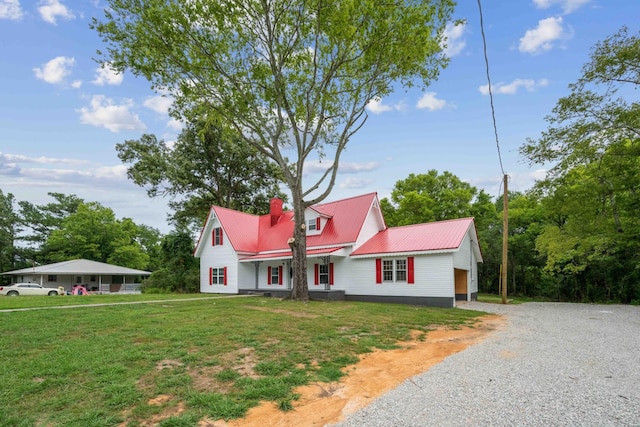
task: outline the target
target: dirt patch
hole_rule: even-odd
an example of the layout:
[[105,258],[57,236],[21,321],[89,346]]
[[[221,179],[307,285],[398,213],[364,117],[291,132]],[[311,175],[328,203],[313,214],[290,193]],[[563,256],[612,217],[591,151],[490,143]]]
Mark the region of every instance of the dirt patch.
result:
[[273,402],[266,402],[250,410],[245,418],[226,422],[222,420],[202,420],[198,425],[205,427],[261,427],[266,425],[282,427],[321,426],[338,422],[346,416],[371,403],[375,398],[396,387],[406,380],[427,370],[447,357],[483,340],[492,331],[505,326],[506,320],[499,315],[483,316],[476,324],[455,329],[441,329],[428,332],[425,339],[423,332],[414,333],[412,340],[399,343],[402,347],[394,350],[376,351],[361,356],[359,362],[347,369],[347,374],[342,381],[333,383],[317,383],[297,388],[295,392],[301,396],[294,404],[294,410],[287,412],[281,412]]
[[260,311],[291,315],[292,317],[309,318],[318,318],[320,315],[309,313],[299,312],[281,309],[276,309],[265,307],[247,306],[243,306],[243,308]]
[[177,360],[165,359],[160,361],[156,364],[156,370],[173,369],[184,365],[183,363]]

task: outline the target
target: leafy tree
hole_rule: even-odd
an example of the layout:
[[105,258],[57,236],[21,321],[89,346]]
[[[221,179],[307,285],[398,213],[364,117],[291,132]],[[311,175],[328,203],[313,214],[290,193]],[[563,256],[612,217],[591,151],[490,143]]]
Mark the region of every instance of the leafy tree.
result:
[[110,263],[138,269],[146,269],[149,263],[149,256],[145,253],[137,240],[138,236],[138,228],[130,219],[116,220],[114,212],[110,209],[106,208],[95,202],[80,204],[76,212],[63,219],[60,229],[52,231],[48,239],[46,245],[49,261],[56,261],[81,258]]
[[[392,226],[413,224],[450,219],[468,217],[481,211],[480,207],[474,212],[472,203],[479,190],[467,183],[462,181],[455,175],[447,171],[440,174],[435,170],[431,170],[424,174],[410,174],[406,179],[397,181],[391,195],[391,202],[384,198],[381,204],[387,223]],[[481,197],[483,210],[490,209],[490,200],[484,192]]]
[[17,262],[19,251],[15,244],[21,231],[19,216],[15,209],[15,197],[10,193],[4,194],[0,188],[0,272],[8,271],[17,268],[16,262]]
[[152,273],[152,274],[144,283],[143,288],[143,292],[156,292],[160,291],[185,293],[188,292],[197,292],[199,289],[199,261],[193,257],[194,243],[190,233],[184,229],[182,230],[175,230],[164,236],[161,241],[159,258],[161,267]]
[[[508,239],[508,277],[510,281],[507,286],[511,285],[510,295],[536,296],[544,294],[541,285],[544,281],[544,274],[543,270],[544,258],[540,256],[536,248],[536,240],[546,223],[546,216],[536,192],[523,193],[517,192],[509,192],[508,207],[509,220]],[[504,203],[502,195],[496,202],[497,222],[499,226],[499,251],[495,252],[496,259],[501,260],[502,244],[502,215]]]
[[[370,100],[387,96],[397,84],[427,86],[447,63],[442,51],[443,31],[453,11],[454,0],[383,2],[368,0],[352,1],[224,0],[215,2],[199,0],[180,2],[161,0],[109,0],[105,12],[105,21],[93,20],[92,24],[106,44],[106,52],[99,52],[103,64],[121,71],[127,69],[148,79],[154,88],[167,90],[174,96],[173,115],[188,118],[195,116],[236,131],[248,143],[277,164],[291,193],[296,218],[292,243],[294,278],[293,299],[308,300],[306,260],[305,208],[323,200],[330,194],[335,182],[340,156],[349,140],[367,120],[365,107]],[[332,156],[326,171],[314,182],[303,184],[305,160]]]
[[149,197],[164,196],[172,197],[169,206],[174,212],[170,220],[179,227],[201,227],[212,204],[256,214],[268,213],[269,199],[274,196],[284,198],[279,189],[282,173],[262,154],[231,132],[199,122],[187,126],[181,133],[174,145],[170,147],[162,140],[158,141],[154,135],[144,135],[138,140],[130,140],[116,146],[119,158],[129,166],[128,175],[136,184],[147,187]]
[[34,262],[43,262],[46,255],[43,251],[43,247],[48,239],[52,232],[61,228],[63,220],[70,215],[76,212],[78,208],[84,201],[75,195],[66,195],[62,193],[50,192],[47,194],[56,201],[41,205],[35,205],[27,201],[22,201],[18,202],[20,220],[25,232],[19,238],[28,245],[24,249],[26,256]]
[[538,140],[529,139],[520,151],[533,163],[549,163],[553,166],[546,179],[538,188],[546,195],[542,202],[549,217],[549,223],[536,241],[536,247],[546,258],[546,269],[563,282],[559,292],[570,299],[583,301],[609,299],[627,301],[640,298],[639,251],[640,219],[637,214],[640,203],[640,195],[637,190],[640,186],[640,103],[627,100],[640,83],[640,37],[631,34],[623,27],[619,32],[596,45],[592,51],[590,61],[583,68],[582,78],[570,86],[571,94],[560,99],[547,120],[550,126]]

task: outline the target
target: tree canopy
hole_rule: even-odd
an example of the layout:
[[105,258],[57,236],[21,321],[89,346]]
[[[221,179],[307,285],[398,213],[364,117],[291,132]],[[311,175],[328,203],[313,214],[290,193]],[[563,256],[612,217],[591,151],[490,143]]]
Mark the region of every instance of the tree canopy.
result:
[[166,196],[171,198],[169,205],[173,212],[170,218],[177,228],[190,227],[201,227],[212,204],[251,213],[262,214],[268,213],[270,197],[286,198],[278,186],[282,183],[282,173],[275,165],[253,147],[249,145],[234,132],[198,122],[186,127],[180,134],[176,142],[171,146],[151,135],[145,134],[138,140],[130,140],[116,145],[118,156],[128,167],[127,174],[136,184],[146,188],[149,197]]
[[[427,86],[448,62],[442,52],[444,30],[453,12],[454,2],[450,0],[383,2],[371,0],[345,1],[236,0],[175,2],[164,0],[108,0],[103,22],[94,18],[92,26],[104,40],[107,49],[99,53],[102,64],[120,71],[128,70],[149,80],[154,88],[167,91],[174,97],[173,114],[180,118],[200,117],[233,129],[246,141],[278,165],[291,192],[296,227],[292,242],[295,299],[308,300],[304,209],[325,199],[334,187],[341,151],[367,119],[365,108],[370,100],[383,97],[393,91],[396,84]],[[329,157],[327,170],[315,182],[303,183],[305,160]]]
[[630,34],[624,26],[619,32],[598,43],[592,50],[590,60],[582,69],[582,77],[569,87],[572,93],[560,99],[547,120],[550,126],[538,139],[529,139],[520,152],[532,163],[552,164],[547,179],[539,183],[536,190],[543,196],[542,202],[549,220],[536,241],[536,248],[546,258],[545,268],[562,281],[562,285],[574,299],[611,298],[627,302],[640,298],[640,218],[637,213],[640,206],[640,107],[635,94],[640,83],[640,36]]
[[[413,224],[473,216],[473,202],[479,194],[478,190],[448,171],[439,174],[437,170],[433,169],[424,174],[410,174],[406,179],[397,181],[391,195],[391,201],[384,199],[381,203],[387,223],[392,226]],[[491,205],[490,200],[484,195],[477,198]]]

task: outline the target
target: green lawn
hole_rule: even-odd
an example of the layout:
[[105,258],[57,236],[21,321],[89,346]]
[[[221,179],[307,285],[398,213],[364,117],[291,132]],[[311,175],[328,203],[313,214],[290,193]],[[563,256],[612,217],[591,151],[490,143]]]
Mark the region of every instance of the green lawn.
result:
[[[296,397],[294,387],[314,381],[331,381],[339,379],[344,367],[357,361],[357,355],[378,348],[393,348],[398,340],[407,339],[411,330],[428,331],[428,327],[468,323],[483,313],[456,309],[441,309],[388,304],[344,302],[311,302],[307,304],[262,297],[204,299],[212,295],[173,295],[174,299],[200,297],[194,301],[165,301],[140,304],[8,312],[0,312],[0,384],[0,426],[135,426],[182,403],[186,411],[160,421],[160,426],[191,426],[204,417],[230,419],[242,417],[248,409],[265,400],[276,402],[282,410],[290,409]],[[0,309],[74,302],[78,304],[167,299],[168,295],[80,296],[78,297],[0,297]],[[151,404],[149,400],[165,394],[161,404]]]
[[[547,302],[552,301],[547,298],[537,297],[535,298],[531,297],[519,296],[515,296],[507,295],[507,304],[520,304],[528,302]],[[502,303],[502,296],[497,294],[479,293],[478,296],[478,301],[482,302],[493,303]]]

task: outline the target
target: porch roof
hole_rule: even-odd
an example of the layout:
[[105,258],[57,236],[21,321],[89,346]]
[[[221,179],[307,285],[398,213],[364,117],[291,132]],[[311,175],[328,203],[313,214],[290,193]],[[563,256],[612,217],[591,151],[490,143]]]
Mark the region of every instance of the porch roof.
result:
[[[283,251],[263,254],[259,254],[240,258],[240,262],[247,262],[260,260],[281,259],[288,259],[292,258],[292,254],[290,250],[288,251]],[[338,246],[340,247],[335,247],[316,249],[311,249],[306,251],[307,257],[312,257],[318,255],[323,255],[333,253],[339,250],[344,248],[344,246]]]
[[9,275],[39,274],[56,275],[111,275],[134,276],[149,276],[151,272],[124,267],[85,259],[77,259],[50,264],[31,267],[5,272],[0,274]]

